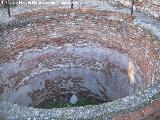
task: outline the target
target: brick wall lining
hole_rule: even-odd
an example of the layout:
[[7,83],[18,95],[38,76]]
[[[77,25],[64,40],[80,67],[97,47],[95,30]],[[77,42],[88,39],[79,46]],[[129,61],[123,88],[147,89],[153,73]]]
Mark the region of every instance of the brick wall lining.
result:
[[[101,19],[97,20],[96,24],[99,25],[103,25],[104,23],[107,25],[111,25],[111,27],[113,27],[117,28],[115,32],[119,33],[116,37],[116,38],[112,38],[113,42],[111,41],[101,41],[105,39],[100,39],[98,42],[100,42],[105,47],[109,47],[113,49],[120,50],[123,54],[123,52],[127,52],[137,63],[138,64],[144,69],[143,73],[147,72],[150,73],[147,71],[149,68],[158,70],[154,72],[152,70],[152,74],[155,73],[155,80],[159,80],[159,69],[157,65],[158,65],[159,56],[159,52],[158,51],[159,45],[153,42],[155,39],[153,35],[141,28],[138,28],[129,24],[124,22],[132,21],[129,16],[128,16],[124,14],[112,13],[108,13],[104,12],[100,13],[101,12],[95,12],[84,10],[74,10],[74,12],[78,12],[78,14],[84,13],[88,15],[86,18],[89,17],[89,20],[95,18],[95,16],[108,16],[117,15],[123,19],[123,22],[121,21],[110,20],[106,19],[101,20]],[[157,82],[154,87],[152,86],[144,91],[143,91],[135,96],[122,99],[118,101],[116,101],[112,103],[105,103],[105,104],[94,107],[95,106],[87,107],[83,107],[91,114],[86,118],[94,118],[94,112],[90,112],[92,111],[90,110],[97,111],[99,108],[102,113],[98,112],[97,117],[102,119],[106,117],[108,114],[112,113],[111,115],[113,114],[113,110],[116,110],[117,112],[121,109],[125,110],[127,106],[127,110],[135,108],[130,106],[146,105],[145,104],[146,102],[150,102],[150,100],[156,100],[159,98],[152,98],[152,96],[156,95],[159,90],[159,83]],[[17,48],[19,48],[23,45],[27,46],[19,51],[23,51],[25,49],[29,49],[38,44],[34,42],[37,40],[30,42],[35,38],[33,34],[29,35],[30,39],[26,38],[20,40],[24,42],[18,42],[16,43],[17,47],[13,46],[13,48],[9,47],[5,49],[1,46],[2,51],[1,56],[1,63],[4,63],[11,59],[14,59],[14,54],[16,54],[19,52]],[[48,19],[52,19],[54,18],[45,19],[46,15],[44,15],[45,11],[37,13],[28,13],[17,16],[16,15],[17,19],[21,19],[25,21],[27,18],[28,20],[29,21],[35,19],[39,19],[40,21],[36,23],[37,25],[42,27],[46,26],[50,24],[50,20]],[[153,66],[146,66],[147,62],[149,64],[150,61],[144,57],[144,58],[142,56],[146,55],[140,51],[135,54],[131,52],[133,51],[127,51],[129,50],[128,43],[129,41],[137,46],[141,43],[149,47],[150,47],[151,54],[150,52],[150,58],[154,59],[156,64],[153,64]],[[22,32],[24,29],[20,27],[19,26],[17,30],[13,31],[13,27],[17,28],[16,24],[13,21],[13,24],[7,25],[8,26],[3,25],[1,26],[6,26],[1,30],[3,35],[2,34],[1,38],[3,42],[5,36],[4,34],[6,30],[9,34],[9,37],[14,38],[18,30]],[[84,118],[87,116],[82,114],[78,115],[77,116],[78,112],[73,115],[74,116],[69,116],[66,110],[62,108],[63,114],[59,114],[58,117],[71,118],[71,117],[76,118]],[[64,9],[59,11],[63,12],[61,11],[66,11],[67,17],[59,16],[53,19],[70,20],[74,20],[70,15],[73,11],[68,10],[68,11]],[[117,38],[117,37],[123,30],[123,36],[118,39],[123,42],[127,41],[125,47],[120,47],[120,46],[125,44],[115,45],[114,43],[116,42]],[[10,103],[1,102],[0,104],[3,109],[4,105],[6,108],[10,106],[11,107],[20,109],[19,106],[13,105],[8,104]],[[69,41],[71,37],[68,37],[68,39],[64,38],[57,39],[57,41],[61,41],[60,43],[58,42],[55,44],[62,45]],[[121,28],[124,24],[122,23],[124,23],[128,26],[127,29],[132,32],[128,34],[132,35],[128,39],[126,33],[127,32],[129,32],[122,28]],[[34,108],[25,108],[24,106],[24,112],[28,113]],[[52,16],[52,14],[57,10],[48,10],[52,13],[48,12],[49,16],[47,17]],[[77,111],[81,111],[83,108],[71,108],[70,110],[74,113],[72,110],[76,109]],[[45,114],[47,111],[41,110],[36,110],[39,111],[44,112],[45,116],[45,117],[50,116],[51,115]],[[41,43],[42,42],[45,42],[47,44],[53,44],[48,41],[42,39]],[[144,76],[143,80],[145,81],[146,80],[151,78],[148,76]],[[86,36],[92,40],[92,41],[97,42],[97,40],[98,39],[92,39],[92,37],[88,36]],[[137,53],[141,53],[141,57],[143,60],[139,60],[141,59],[137,56]],[[23,118],[24,118],[24,115],[18,112],[15,114],[17,114]],[[109,107],[110,108],[115,107],[114,109],[110,111],[109,109],[105,110]],[[34,117],[38,117],[33,112],[32,116]],[[135,37],[135,33],[133,32],[140,33]],[[31,19],[27,17],[34,15]],[[117,104],[121,105],[117,108],[116,106]],[[29,39],[30,44],[27,44],[27,43]],[[135,38],[138,39],[134,43]],[[146,60],[146,64],[144,64],[144,60],[145,60]],[[27,22],[27,26],[29,23],[31,22]],[[67,116],[63,116],[64,113]],[[96,37],[99,38],[98,34]],[[7,109],[4,109],[3,112],[5,111]],[[141,94],[144,92],[146,94]],[[112,116],[108,116],[109,117],[114,117]],[[35,28],[38,26],[34,26]],[[144,44],[143,42],[142,40],[144,40]],[[134,50],[138,51],[138,49]],[[8,53],[12,53],[11,55]],[[133,103],[130,101],[134,101]],[[52,110],[49,111],[50,113]],[[47,21],[47,23],[44,22]],[[147,81],[146,84],[148,84]],[[126,101],[128,102],[123,102]]]

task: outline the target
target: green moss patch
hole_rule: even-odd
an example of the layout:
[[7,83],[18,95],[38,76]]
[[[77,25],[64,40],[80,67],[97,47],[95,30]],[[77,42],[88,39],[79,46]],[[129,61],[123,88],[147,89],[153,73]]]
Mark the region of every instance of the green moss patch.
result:
[[48,109],[56,108],[69,107],[76,107],[77,105],[77,107],[81,106],[90,105],[95,105],[100,103],[100,102],[90,98],[80,98],[77,102],[76,104],[71,104],[68,102],[59,101],[55,102],[49,102],[44,105],[43,108]]

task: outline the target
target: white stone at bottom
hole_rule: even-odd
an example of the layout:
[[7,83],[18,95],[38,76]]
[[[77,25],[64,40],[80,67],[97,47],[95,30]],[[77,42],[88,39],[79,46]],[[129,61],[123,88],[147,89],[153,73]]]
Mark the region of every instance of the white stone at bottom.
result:
[[76,104],[78,100],[78,97],[76,95],[72,95],[70,98],[70,103],[72,104]]

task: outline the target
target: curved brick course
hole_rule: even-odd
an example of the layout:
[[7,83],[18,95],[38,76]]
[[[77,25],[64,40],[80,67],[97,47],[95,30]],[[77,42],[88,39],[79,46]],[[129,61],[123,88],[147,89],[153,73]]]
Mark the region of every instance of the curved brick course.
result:
[[[119,116],[122,116],[122,118],[131,119],[122,114],[127,111],[127,115],[129,111],[137,116],[137,119],[140,113],[134,112],[137,108],[141,110],[147,111],[146,107],[143,106],[150,106],[149,103],[154,102],[154,104],[158,104],[159,102],[156,102],[159,98],[158,94],[160,87],[158,80],[160,76],[159,64],[160,65],[160,51],[159,51],[160,45],[156,37],[148,31],[138,26],[133,25],[133,20],[135,19],[127,14],[123,14],[124,13],[108,12],[108,11],[95,11],[90,9],[49,9],[31,13],[30,12],[13,16],[17,19],[1,25],[0,33],[1,53],[0,53],[0,92],[5,101],[11,102],[10,103],[2,102],[0,103],[2,114],[6,119],[16,119],[30,118],[44,119],[44,118],[49,119],[50,118],[60,119],[105,119],[105,118],[111,118],[120,119]],[[54,84],[59,85],[61,84],[55,81],[55,83],[47,79],[51,79],[47,76],[56,76],[54,72],[62,69],[65,70],[67,67],[79,69],[73,69],[73,71],[70,69],[66,74],[71,77],[67,77],[67,81],[69,79],[74,83],[79,82],[84,82],[89,93],[99,100],[102,98],[106,100],[106,96],[110,98],[110,100],[115,100],[116,101],[105,103],[96,106],[87,106],[78,108],[61,108],[61,109],[52,109],[52,110],[29,108],[10,104],[11,103],[16,103],[21,105],[40,104],[43,97],[50,99],[50,97],[57,94],[53,94],[54,92],[51,90],[56,87]],[[124,81],[125,86],[121,80],[123,77],[118,76],[117,80],[122,82],[117,82],[113,83],[113,88],[117,87],[115,85],[119,86],[119,91],[122,90],[121,94],[117,98],[115,93],[109,94],[103,91],[105,86],[103,86],[103,77],[99,81],[103,88],[100,89],[100,93],[96,90],[88,87],[91,83],[85,83],[87,80],[74,77],[75,71],[81,71],[79,67],[84,68],[82,71],[86,70],[90,70],[87,75],[95,76],[95,70],[101,77],[101,70],[105,75],[109,73],[113,76],[112,71],[116,70],[121,72],[117,72],[116,74],[124,76],[126,75],[128,77],[124,78],[127,82]],[[61,97],[67,99],[72,93],[70,90],[69,93],[65,93],[63,90],[57,91],[59,96],[59,93],[63,91],[64,93],[65,97]],[[48,87],[47,97],[46,93],[44,94],[44,85]],[[156,112],[154,108],[150,113],[155,113],[157,117],[159,112]],[[147,118],[145,115],[139,116],[144,119]],[[62,76],[61,78],[65,77],[61,73],[55,73]],[[114,82],[114,77],[108,77]],[[97,95],[95,96],[95,93],[98,94],[99,98],[97,98]],[[24,91],[29,92],[29,96]],[[133,95],[133,96],[126,97],[127,95]],[[55,80],[61,80],[54,77]],[[122,98],[123,99],[115,100],[115,99]],[[157,111],[159,110],[159,107],[156,108]],[[75,85],[82,85],[81,83]],[[12,111],[13,108],[16,112]],[[85,76],[79,74],[85,78]],[[91,78],[93,82],[94,78]],[[22,110],[23,112],[17,112]],[[147,116],[151,116],[148,113]],[[42,84],[40,81],[42,79]],[[46,83],[43,82],[44,79]],[[24,97],[25,94],[27,97]],[[31,113],[34,110],[35,112]]]

